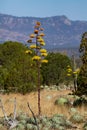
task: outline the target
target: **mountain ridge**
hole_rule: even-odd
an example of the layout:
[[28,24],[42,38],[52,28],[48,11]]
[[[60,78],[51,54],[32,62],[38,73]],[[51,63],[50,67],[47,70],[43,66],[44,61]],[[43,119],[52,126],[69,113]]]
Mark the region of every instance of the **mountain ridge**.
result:
[[34,26],[36,21],[40,21],[42,25],[43,28],[45,29],[44,32],[47,35],[44,38],[46,43],[46,47],[50,49],[54,48],[65,47],[78,47],[80,43],[81,39],[83,33],[87,31],[87,21],[83,21],[79,20],[73,21],[69,19],[64,15],[60,16],[44,17],[43,18],[35,17],[21,17],[9,15],[0,13],[0,41],[4,41],[2,42],[9,40],[16,41],[24,43],[29,39],[29,35],[32,33],[33,33]]

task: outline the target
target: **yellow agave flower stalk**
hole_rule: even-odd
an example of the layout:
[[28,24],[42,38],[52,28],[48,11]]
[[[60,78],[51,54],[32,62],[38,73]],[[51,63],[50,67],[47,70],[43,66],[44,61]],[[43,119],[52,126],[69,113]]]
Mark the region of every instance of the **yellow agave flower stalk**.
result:
[[39,38],[38,37],[37,42],[40,42],[41,40],[41,38]]
[[40,36],[36,36],[36,39],[40,39],[42,37]]
[[30,50],[26,50],[25,53],[28,54],[32,54],[32,51]]
[[38,21],[37,20],[36,25],[40,26],[42,24]]
[[77,72],[78,75],[80,71],[80,70],[78,67],[75,71]]
[[71,76],[72,75],[68,73],[67,76]]
[[43,63],[48,63],[48,60],[44,59],[40,61]]
[[37,61],[41,60],[41,57],[39,56],[35,56],[31,59]]
[[30,38],[34,38],[35,36],[35,34],[32,34],[31,33]]
[[46,57],[47,55],[47,53],[41,53],[41,57],[42,56]]
[[74,70],[73,74],[77,74],[76,70],[75,72]]
[[38,34],[42,37],[46,35],[43,33]]
[[32,43],[32,39],[30,39],[26,42],[31,43]]
[[47,53],[47,50],[45,49],[40,49],[40,53]]
[[67,68],[70,68],[70,65],[68,65]]
[[32,49],[36,49],[36,44],[32,44],[34,45],[30,45],[31,50]]
[[44,42],[45,41],[41,38],[36,41],[40,42]]
[[41,47],[42,46],[45,46],[45,42],[40,42]]
[[41,26],[37,25],[33,28],[37,29]]
[[37,45],[39,46],[36,46],[36,49],[41,49],[41,46]]
[[72,72],[72,69],[70,68],[67,69],[68,72]]
[[38,34],[39,30],[37,29],[33,31],[35,32],[33,33]]
[[[37,21],[35,27],[34,26],[34,31],[30,36],[30,40],[27,41],[33,45],[28,46],[31,48],[29,49],[34,49],[35,54],[36,55],[31,58],[33,59],[31,60],[36,61],[37,73],[38,77],[37,75],[37,81],[38,95],[38,115],[42,114],[41,113],[40,96],[40,84],[41,86],[40,82],[41,78],[40,80],[40,69],[41,63],[48,63],[48,60],[44,59],[45,56],[47,56],[47,50],[46,49],[42,49],[42,46],[46,45],[45,44],[44,39],[41,37],[45,36],[45,34],[41,32],[44,30],[41,26],[41,23]],[[28,53],[28,52],[29,51],[25,52]]]
[[45,28],[40,28],[40,31],[43,31],[44,29]]

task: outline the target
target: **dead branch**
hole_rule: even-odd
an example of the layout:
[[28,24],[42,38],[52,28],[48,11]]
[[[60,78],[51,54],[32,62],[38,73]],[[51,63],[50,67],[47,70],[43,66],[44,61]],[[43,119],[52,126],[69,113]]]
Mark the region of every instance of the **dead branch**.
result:
[[3,105],[2,101],[0,99],[0,106],[2,110],[5,120],[5,124],[9,130],[13,129],[14,128],[18,125],[18,121],[16,119],[16,99],[15,97],[14,104],[14,109],[13,120],[12,118],[8,118]]
[[35,123],[37,126],[37,130],[39,130],[39,126],[36,118],[34,113],[30,107],[29,102],[27,103],[29,110],[30,110],[35,121]]
[[15,121],[16,117],[16,97],[14,100],[14,116],[13,118]]
[[9,120],[4,109],[4,108],[1,98],[0,101],[0,106],[2,110],[5,120],[8,121]]

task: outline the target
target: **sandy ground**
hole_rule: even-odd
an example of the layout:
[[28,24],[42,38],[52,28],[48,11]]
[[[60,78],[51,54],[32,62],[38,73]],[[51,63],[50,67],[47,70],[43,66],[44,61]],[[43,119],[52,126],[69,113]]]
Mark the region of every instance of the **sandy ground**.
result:
[[[24,95],[18,94],[12,94],[6,95],[8,94],[2,95],[0,95],[0,100],[1,98],[6,114],[8,115],[13,114],[14,110],[14,100],[16,96],[17,108],[17,115],[20,111],[21,112],[28,114],[30,116],[32,115],[28,108],[27,103],[28,101],[30,105],[30,106],[33,111],[35,115],[38,115],[38,109],[37,100],[38,102],[37,97],[37,92],[35,92],[28,94]],[[42,90],[41,93],[41,111],[42,115],[51,116],[55,114],[64,114],[68,119],[70,116],[70,112],[69,114],[70,107],[60,106],[56,106],[54,103],[57,98],[61,96],[67,95],[72,92],[69,90],[63,90],[59,91],[53,90]],[[83,106],[79,108],[77,108],[80,113],[80,114],[84,115],[85,111],[86,113],[87,108]],[[74,130],[82,130],[82,128],[83,124],[78,124],[78,128],[76,129],[71,129]],[[0,107],[0,117],[4,116],[3,115],[2,109]]]
[[[27,113],[30,114],[32,114],[29,111],[27,104],[28,101],[30,105],[30,106],[35,114],[37,115],[38,111],[38,107],[37,102],[38,102],[37,97],[38,99],[37,94],[37,92],[35,92],[28,94],[24,95],[18,94],[0,95],[0,99],[1,99],[4,106],[5,110],[7,114],[8,115],[12,113],[13,113],[14,109],[14,100],[16,96],[17,106],[17,112],[18,112],[22,111]],[[49,116],[59,112],[62,112],[63,110],[55,106],[54,103],[56,99],[59,95],[66,95],[70,92],[69,90],[63,91],[46,90],[42,90],[41,93],[41,107],[42,115],[47,115]],[[0,108],[0,116],[3,116],[2,110]]]
[[[31,108],[36,115],[38,114],[37,96],[37,92],[35,92],[28,94],[24,95],[18,94],[0,95],[0,99],[1,99],[4,106],[5,110],[7,114],[8,115],[12,113],[13,113],[14,109],[14,99],[16,96],[17,106],[17,113],[22,112],[26,113],[30,115],[31,115],[31,113],[28,108],[27,103],[28,101],[29,103]],[[66,95],[72,91],[68,90],[64,90],[60,91],[52,90],[42,90],[41,93],[41,109],[42,115],[52,116],[52,115],[57,113],[61,113],[67,116],[69,116],[69,108],[64,106],[58,106],[54,105],[55,100],[60,96],[65,95]],[[82,107],[83,108],[79,108],[79,110],[83,115],[86,108]],[[2,110],[0,108],[0,117],[3,116]]]

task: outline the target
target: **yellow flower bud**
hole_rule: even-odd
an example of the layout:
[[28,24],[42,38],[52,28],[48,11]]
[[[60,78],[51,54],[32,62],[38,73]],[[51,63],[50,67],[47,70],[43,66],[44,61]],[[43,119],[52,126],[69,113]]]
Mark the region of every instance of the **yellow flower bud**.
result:
[[43,57],[47,56],[47,53],[41,53],[41,56],[45,56]]
[[66,71],[71,72],[72,72],[72,69],[70,68]]
[[46,53],[48,51],[45,49],[40,49],[40,53]]
[[45,42],[40,42],[40,45],[44,46],[45,44]]
[[34,38],[35,36],[36,35],[32,34],[31,33],[30,38]]
[[40,37],[41,35],[42,37],[46,35],[44,33],[40,33]]
[[37,34],[38,34],[39,30],[34,30],[34,33]]
[[77,74],[76,70],[75,72],[74,70],[73,74]]
[[42,37],[38,36],[35,38],[39,39]]
[[36,49],[36,45],[34,44],[32,45],[30,45],[31,50],[32,49]]
[[71,76],[72,75],[68,73],[67,76]]
[[32,54],[32,51],[30,50],[26,50],[25,53],[28,54]]
[[48,60],[44,59],[45,60],[41,60],[42,63],[48,63]]
[[40,31],[43,31],[44,29],[45,28],[40,28]]
[[41,60],[41,57],[39,56],[35,56],[31,59],[37,61]]
[[40,26],[42,24],[38,21],[37,20],[36,25]]
[[32,43],[32,39],[30,39],[26,42],[31,43]]

